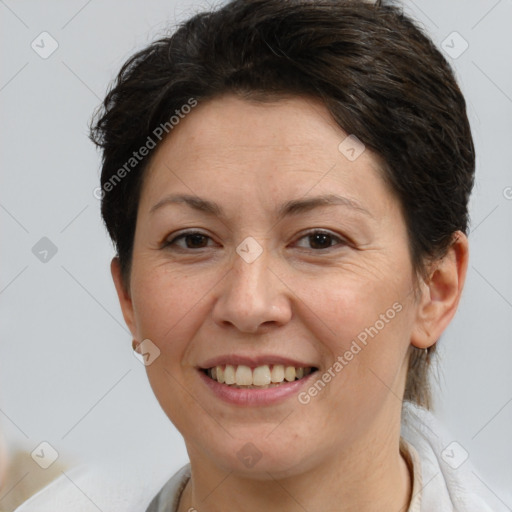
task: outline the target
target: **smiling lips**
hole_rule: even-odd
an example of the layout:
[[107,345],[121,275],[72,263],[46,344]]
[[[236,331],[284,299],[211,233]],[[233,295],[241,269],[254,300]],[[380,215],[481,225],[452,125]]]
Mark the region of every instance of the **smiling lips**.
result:
[[266,364],[252,368],[244,364],[236,365],[226,364],[228,365],[216,365],[203,371],[212,379],[218,382],[235,388],[256,389],[261,389],[278,386],[285,382],[291,382],[301,379],[314,371],[314,367],[298,367],[280,364]]

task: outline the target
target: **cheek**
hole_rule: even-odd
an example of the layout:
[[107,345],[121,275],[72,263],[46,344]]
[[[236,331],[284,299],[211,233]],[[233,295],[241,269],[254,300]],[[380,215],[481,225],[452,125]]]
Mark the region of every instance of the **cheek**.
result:
[[[316,293],[303,301],[298,316],[306,322],[306,328],[314,334],[326,351],[326,366],[323,370],[331,373],[330,383],[326,388],[330,388],[331,392],[325,393],[325,397],[338,402],[353,402],[349,410],[357,410],[361,404],[361,400],[372,400],[371,396],[380,397],[394,387],[409,344],[413,313],[408,292],[410,283],[404,278],[400,281],[390,279],[377,281],[361,275],[339,273],[337,278],[323,279],[317,282]],[[307,297],[308,285],[304,285],[299,297]]]
[[[375,325],[379,331],[388,330],[392,323],[395,328],[400,324],[397,320],[405,307],[409,285],[405,280],[399,282],[391,280],[374,279],[373,274],[369,275],[362,272],[350,272],[345,269],[333,269],[323,276],[315,278],[313,282],[301,280],[300,276],[296,276],[293,281],[296,295],[300,299],[297,303],[298,307],[304,310],[297,316],[311,318],[311,322],[316,322],[315,332],[321,330],[325,331],[325,338],[331,340],[329,344],[335,346],[339,345],[341,349],[360,334],[363,341],[365,331]],[[319,342],[324,337],[319,336]]]
[[[198,327],[195,320],[201,307],[201,298],[210,287],[203,282],[200,287],[194,280],[178,274],[173,274],[165,270],[165,266],[140,272],[138,276],[134,271],[133,301],[138,333],[140,339],[148,338],[158,346],[164,356],[171,352],[174,356],[183,350],[189,333],[194,331]],[[138,277],[143,274],[143,278]]]

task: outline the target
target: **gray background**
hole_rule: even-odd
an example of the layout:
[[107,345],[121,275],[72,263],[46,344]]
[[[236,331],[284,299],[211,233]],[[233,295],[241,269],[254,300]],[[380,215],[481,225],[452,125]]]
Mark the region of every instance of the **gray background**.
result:
[[[80,461],[103,456],[121,455],[170,473],[188,461],[183,441],[162,411],[152,393],[143,367],[132,354],[130,334],[124,324],[108,267],[114,252],[100,220],[99,201],[92,195],[99,182],[99,156],[87,137],[87,124],[113,76],[127,57],[179,20],[185,19],[207,4],[187,1],[137,0],[126,2],[107,0],[27,1],[0,0],[0,108],[2,184],[0,191],[0,216],[2,231],[0,286],[0,316],[3,328],[0,349],[0,423],[12,451],[18,445],[30,451],[46,440],[64,456]],[[423,25],[438,46],[447,51],[467,100],[477,151],[477,181],[471,204],[471,257],[466,286],[459,311],[439,344],[442,357],[436,413],[456,440],[466,449],[490,491],[512,510],[512,372],[510,366],[512,359],[512,175],[510,159],[512,128],[512,0],[407,1],[407,10]],[[30,45],[45,30],[58,42],[58,49],[45,60]],[[58,252],[43,263],[31,250],[42,237],[50,238]],[[458,56],[466,40],[470,47]]]

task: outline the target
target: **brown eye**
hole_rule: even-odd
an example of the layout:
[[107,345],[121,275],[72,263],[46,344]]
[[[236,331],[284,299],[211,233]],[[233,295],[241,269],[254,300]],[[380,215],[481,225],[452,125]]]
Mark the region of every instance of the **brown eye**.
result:
[[309,241],[313,248],[318,249],[323,249],[331,246],[332,238],[329,234],[321,233],[316,233],[318,234],[309,235]]
[[[199,249],[207,247],[208,241],[211,238],[202,233],[198,232],[187,232],[181,234],[173,239],[165,242],[164,247],[173,246],[177,246],[183,249]],[[185,244],[179,244],[176,242],[184,240]]]
[[341,238],[331,233],[317,230],[318,231],[313,231],[300,238],[300,240],[307,239],[307,243],[309,244],[309,248],[316,250],[328,249],[336,245],[346,245],[346,242]]
[[201,234],[191,234],[189,235],[185,235],[184,240],[186,240],[187,247],[190,248],[200,248],[205,247],[207,243],[206,241],[208,237],[205,236]]

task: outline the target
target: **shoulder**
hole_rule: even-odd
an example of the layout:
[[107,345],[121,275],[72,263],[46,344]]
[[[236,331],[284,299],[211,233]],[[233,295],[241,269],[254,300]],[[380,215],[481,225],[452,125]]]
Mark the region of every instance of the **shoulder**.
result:
[[419,500],[421,504],[421,511],[434,510],[456,512],[504,512],[509,509],[503,506],[503,502],[497,498],[496,494],[487,487],[470,460],[469,454],[460,442],[454,441],[452,436],[439,421],[432,412],[408,402],[404,402],[402,417],[401,434],[409,447],[421,480],[421,488]]
[[181,495],[191,475],[190,463],[183,467],[171,477],[154,497],[145,512],[173,512],[177,511]]
[[66,470],[70,466],[70,462],[65,460],[65,457],[61,457],[45,469],[34,463],[31,453],[25,449],[14,446],[10,451],[5,446],[5,465],[3,473],[0,477],[0,510],[12,511],[37,492],[44,487],[50,484],[53,480],[62,474],[62,470]]
[[162,474],[162,469],[155,470],[139,468],[117,462],[82,464],[66,471],[62,471],[59,477],[17,508],[15,512],[98,512],[98,510],[121,510],[125,512],[139,512],[144,511],[153,498],[169,478],[169,474]]

